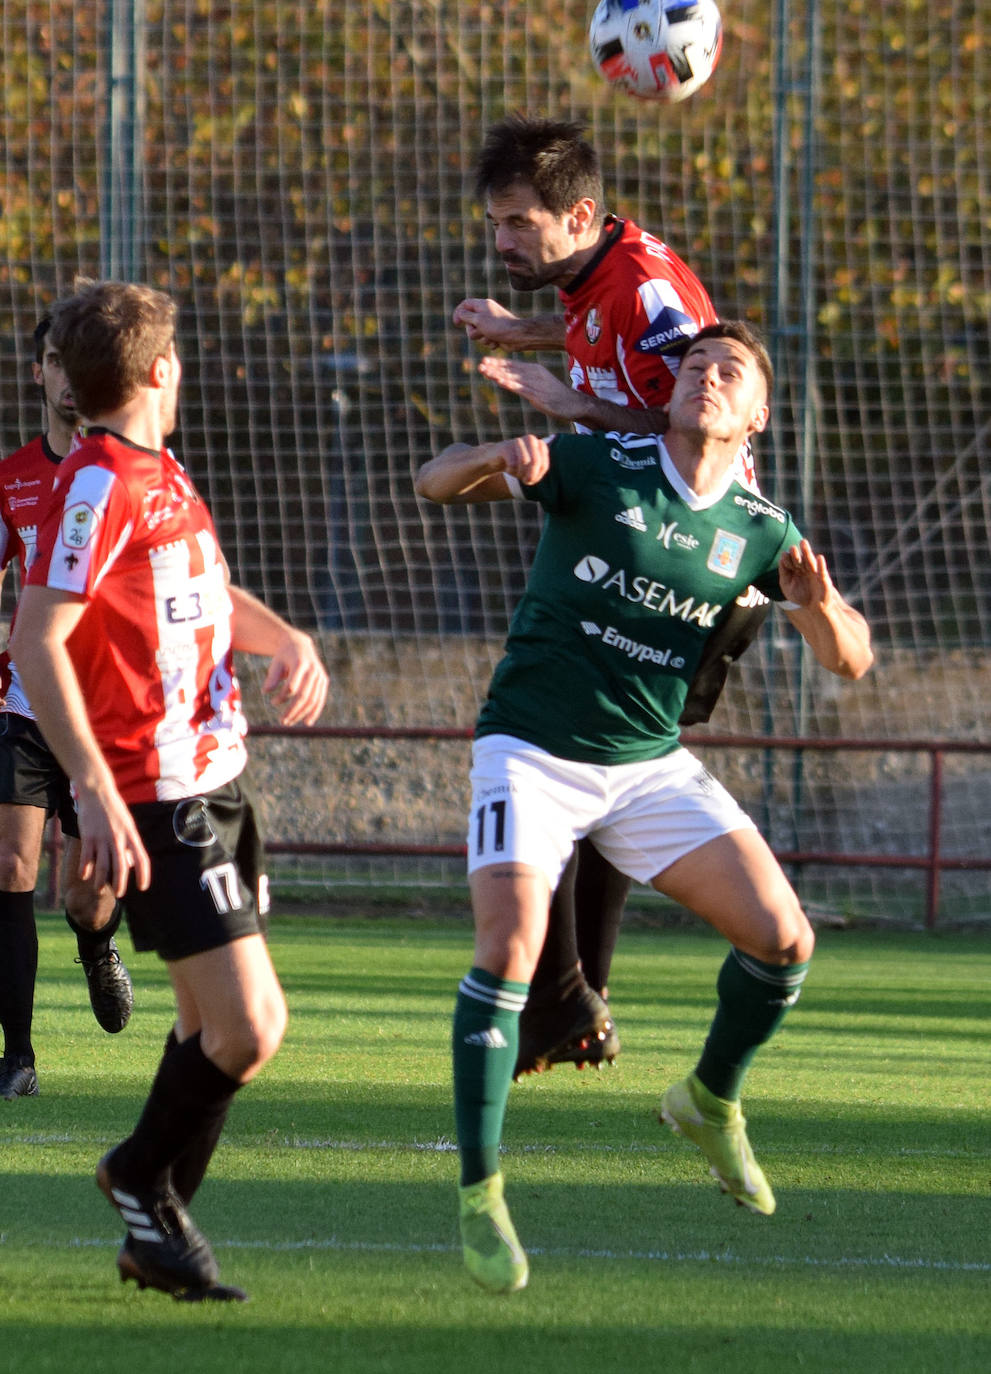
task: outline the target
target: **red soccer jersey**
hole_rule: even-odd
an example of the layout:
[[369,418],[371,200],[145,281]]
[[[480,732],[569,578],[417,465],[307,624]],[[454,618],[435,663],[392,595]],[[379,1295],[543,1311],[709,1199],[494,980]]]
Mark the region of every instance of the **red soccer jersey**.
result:
[[63,463],[28,582],[78,594],[89,603],[68,645],[95,734],[125,801],[175,800],[211,790],[237,776],[244,768],[246,726],[233,667],[231,600],[226,588],[226,572],[210,515],[185,473],[166,449],[156,452],[130,443],[106,430],[95,429]]
[[577,390],[638,409],[663,405],[670,397],[680,357],[688,341],[704,325],[717,322],[717,314],[701,282],[670,248],[629,220],[608,219],[606,244],[560,297],[564,304],[571,380]]
[[[681,356],[689,340],[704,326],[719,320],[702,282],[668,246],[629,220],[607,217],[608,240],[567,289],[559,292],[565,312],[566,336],[571,384],[575,389],[620,405],[638,409],[662,406],[670,399]],[[749,486],[756,486],[749,445],[737,460],[737,476]]]
[[[17,562],[22,587],[35,556],[39,527],[48,509],[61,458],[52,450],[45,436],[38,436],[0,462],[0,568],[6,568],[12,563]],[[29,717],[33,715],[14,666],[5,652],[0,658],[0,688],[5,698],[5,709]]]

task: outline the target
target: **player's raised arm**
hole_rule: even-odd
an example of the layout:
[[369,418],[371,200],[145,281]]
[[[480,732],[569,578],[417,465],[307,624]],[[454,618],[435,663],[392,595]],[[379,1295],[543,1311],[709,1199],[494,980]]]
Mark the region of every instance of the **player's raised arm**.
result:
[[562,381],[542,364],[489,355],[481,360],[478,367],[479,374],[505,390],[514,394],[561,425],[576,424],[587,429],[642,434],[664,434],[668,427],[668,416],[665,406],[645,409],[630,407],[575,389]]
[[869,627],[864,617],[842,597],[833,584],[824,557],[814,552],[808,540],[803,540],[784,553],[779,564],[779,583],[787,599],[796,609],[786,608],[785,614],[810,646],[820,664],[835,674],[853,680],[861,678],[873,664]]
[[534,435],[525,436],[473,446],[460,443],[451,444],[435,458],[425,463],[416,476],[415,489],[418,495],[440,504],[469,504],[509,499],[514,493],[505,478],[509,476],[526,485],[534,484],[547,472],[549,465],[549,449],[546,440]]
[[566,347],[566,329],[563,315],[541,315],[522,317],[516,315],[495,301],[487,298],[467,298],[460,302],[453,313],[453,323],[464,327],[468,338],[473,341],[514,351],[564,351]]
[[263,689],[274,706],[281,710],[280,723],[284,725],[313,725],[319,717],[326,700],[329,679],[311,636],[294,628],[247,591],[232,584],[228,588],[234,609],[234,649],[271,658]]
[[582,402],[586,399],[541,364],[492,355],[482,358],[478,368],[479,374],[509,392],[516,395],[557,422],[565,425],[577,420],[583,409]]

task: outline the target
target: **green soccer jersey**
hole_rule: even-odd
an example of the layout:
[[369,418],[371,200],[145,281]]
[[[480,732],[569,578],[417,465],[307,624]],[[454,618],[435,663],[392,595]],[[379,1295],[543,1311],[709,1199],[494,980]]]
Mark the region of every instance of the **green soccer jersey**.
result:
[[526,590],[511,622],[505,655],[496,668],[475,734],[508,733],[564,758],[606,765],[660,757],[678,746],[680,714],[707,635],[726,617],[734,600],[752,586],[773,599],[783,600],[776,571],[781,555],[802,538],[788,514],[733,480],[719,497],[699,498],[683,483],[658,438],[601,434],[557,436],[551,442],[551,469],[540,482],[521,490],[544,508],[546,518]]

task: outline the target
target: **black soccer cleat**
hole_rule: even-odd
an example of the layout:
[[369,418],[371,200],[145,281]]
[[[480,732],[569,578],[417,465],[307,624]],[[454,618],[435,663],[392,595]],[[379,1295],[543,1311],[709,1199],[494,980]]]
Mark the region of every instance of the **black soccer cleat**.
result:
[[173,1189],[141,1189],[123,1183],[114,1177],[113,1158],[113,1149],[98,1163],[96,1183],[128,1227],[128,1238],[117,1257],[117,1265],[123,1283],[132,1277],[141,1289],[149,1287],[181,1296],[188,1290],[204,1289],[217,1282],[218,1268],[208,1242],[195,1225]]
[[80,957],[74,962],[81,964],[86,974],[90,1001],[94,1016],[102,1029],[111,1034],[120,1032],[129,1022],[133,1006],[133,988],[129,972],[122,962],[116,942],[111,938],[107,954],[91,961]]
[[0,1098],[11,1101],[19,1097],[28,1097],[40,1095],[35,1065],[14,1060],[2,1059],[0,1063]]
[[[222,1284],[214,1280],[208,1283],[170,1290],[175,1301],[194,1302],[211,1301],[220,1302],[248,1302],[248,1294],[238,1287]],[[142,1265],[140,1257],[136,1254],[134,1239],[129,1232],[117,1256],[117,1266],[123,1283],[132,1278],[140,1290],[150,1287],[160,1287]]]
[[214,1301],[219,1302],[245,1302],[249,1300],[249,1295],[243,1290],[235,1286],[222,1284],[215,1282],[200,1288],[191,1288],[172,1294],[177,1301],[192,1302]]
[[614,1024],[610,1018],[608,1025],[592,1034],[583,1035],[560,1046],[546,1056],[547,1068],[557,1063],[574,1063],[579,1070],[588,1065],[600,1070],[603,1063],[608,1063],[611,1067],[620,1050],[620,1042]]
[[531,994],[519,1019],[519,1046],[514,1078],[530,1073],[547,1071],[553,1064],[570,1062],[581,1068],[588,1064],[599,1067],[604,1062],[612,1063],[621,1047],[608,1006],[601,996],[591,988],[579,970],[575,970],[554,986]]

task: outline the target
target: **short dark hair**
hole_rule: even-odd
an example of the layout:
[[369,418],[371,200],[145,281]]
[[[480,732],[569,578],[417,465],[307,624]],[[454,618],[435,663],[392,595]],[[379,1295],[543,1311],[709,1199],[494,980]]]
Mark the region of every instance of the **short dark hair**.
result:
[[601,218],[604,194],[598,156],[593,146],[583,137],[584,127],[581,123],[530,117],[516,112],[488,128],[476,163],[475,174],[476,194],[480,200],[507,190],[516,182],[525,182],[531,186],[544,208],[554,215],[562,215],[583,198],[593,198]]
[[746,322],[738,320],[725,320],[703,327],[688,341],[682,357],[687,357],[696,343],[707,338],[726,338],[738,342],[751,352],[765,381],[768,400],[770,400],[774,385],[774,369],[768,350],[758,332]]
[[57,303],[52,312],[51,341],[57,349],[79,412],[91,419],[115,410],[131,399],[141,386],[147,384],[155,358],[168,355],[174,340],[177,308],[170,296],[144,285],[116,282],[86,282],[70,297]]
[[40,318],[33,331],[33,335],[35,350],[35,362],[40,366],[44,358],[46,336],[51,328],[52,318],[51,314],[46,314]]

